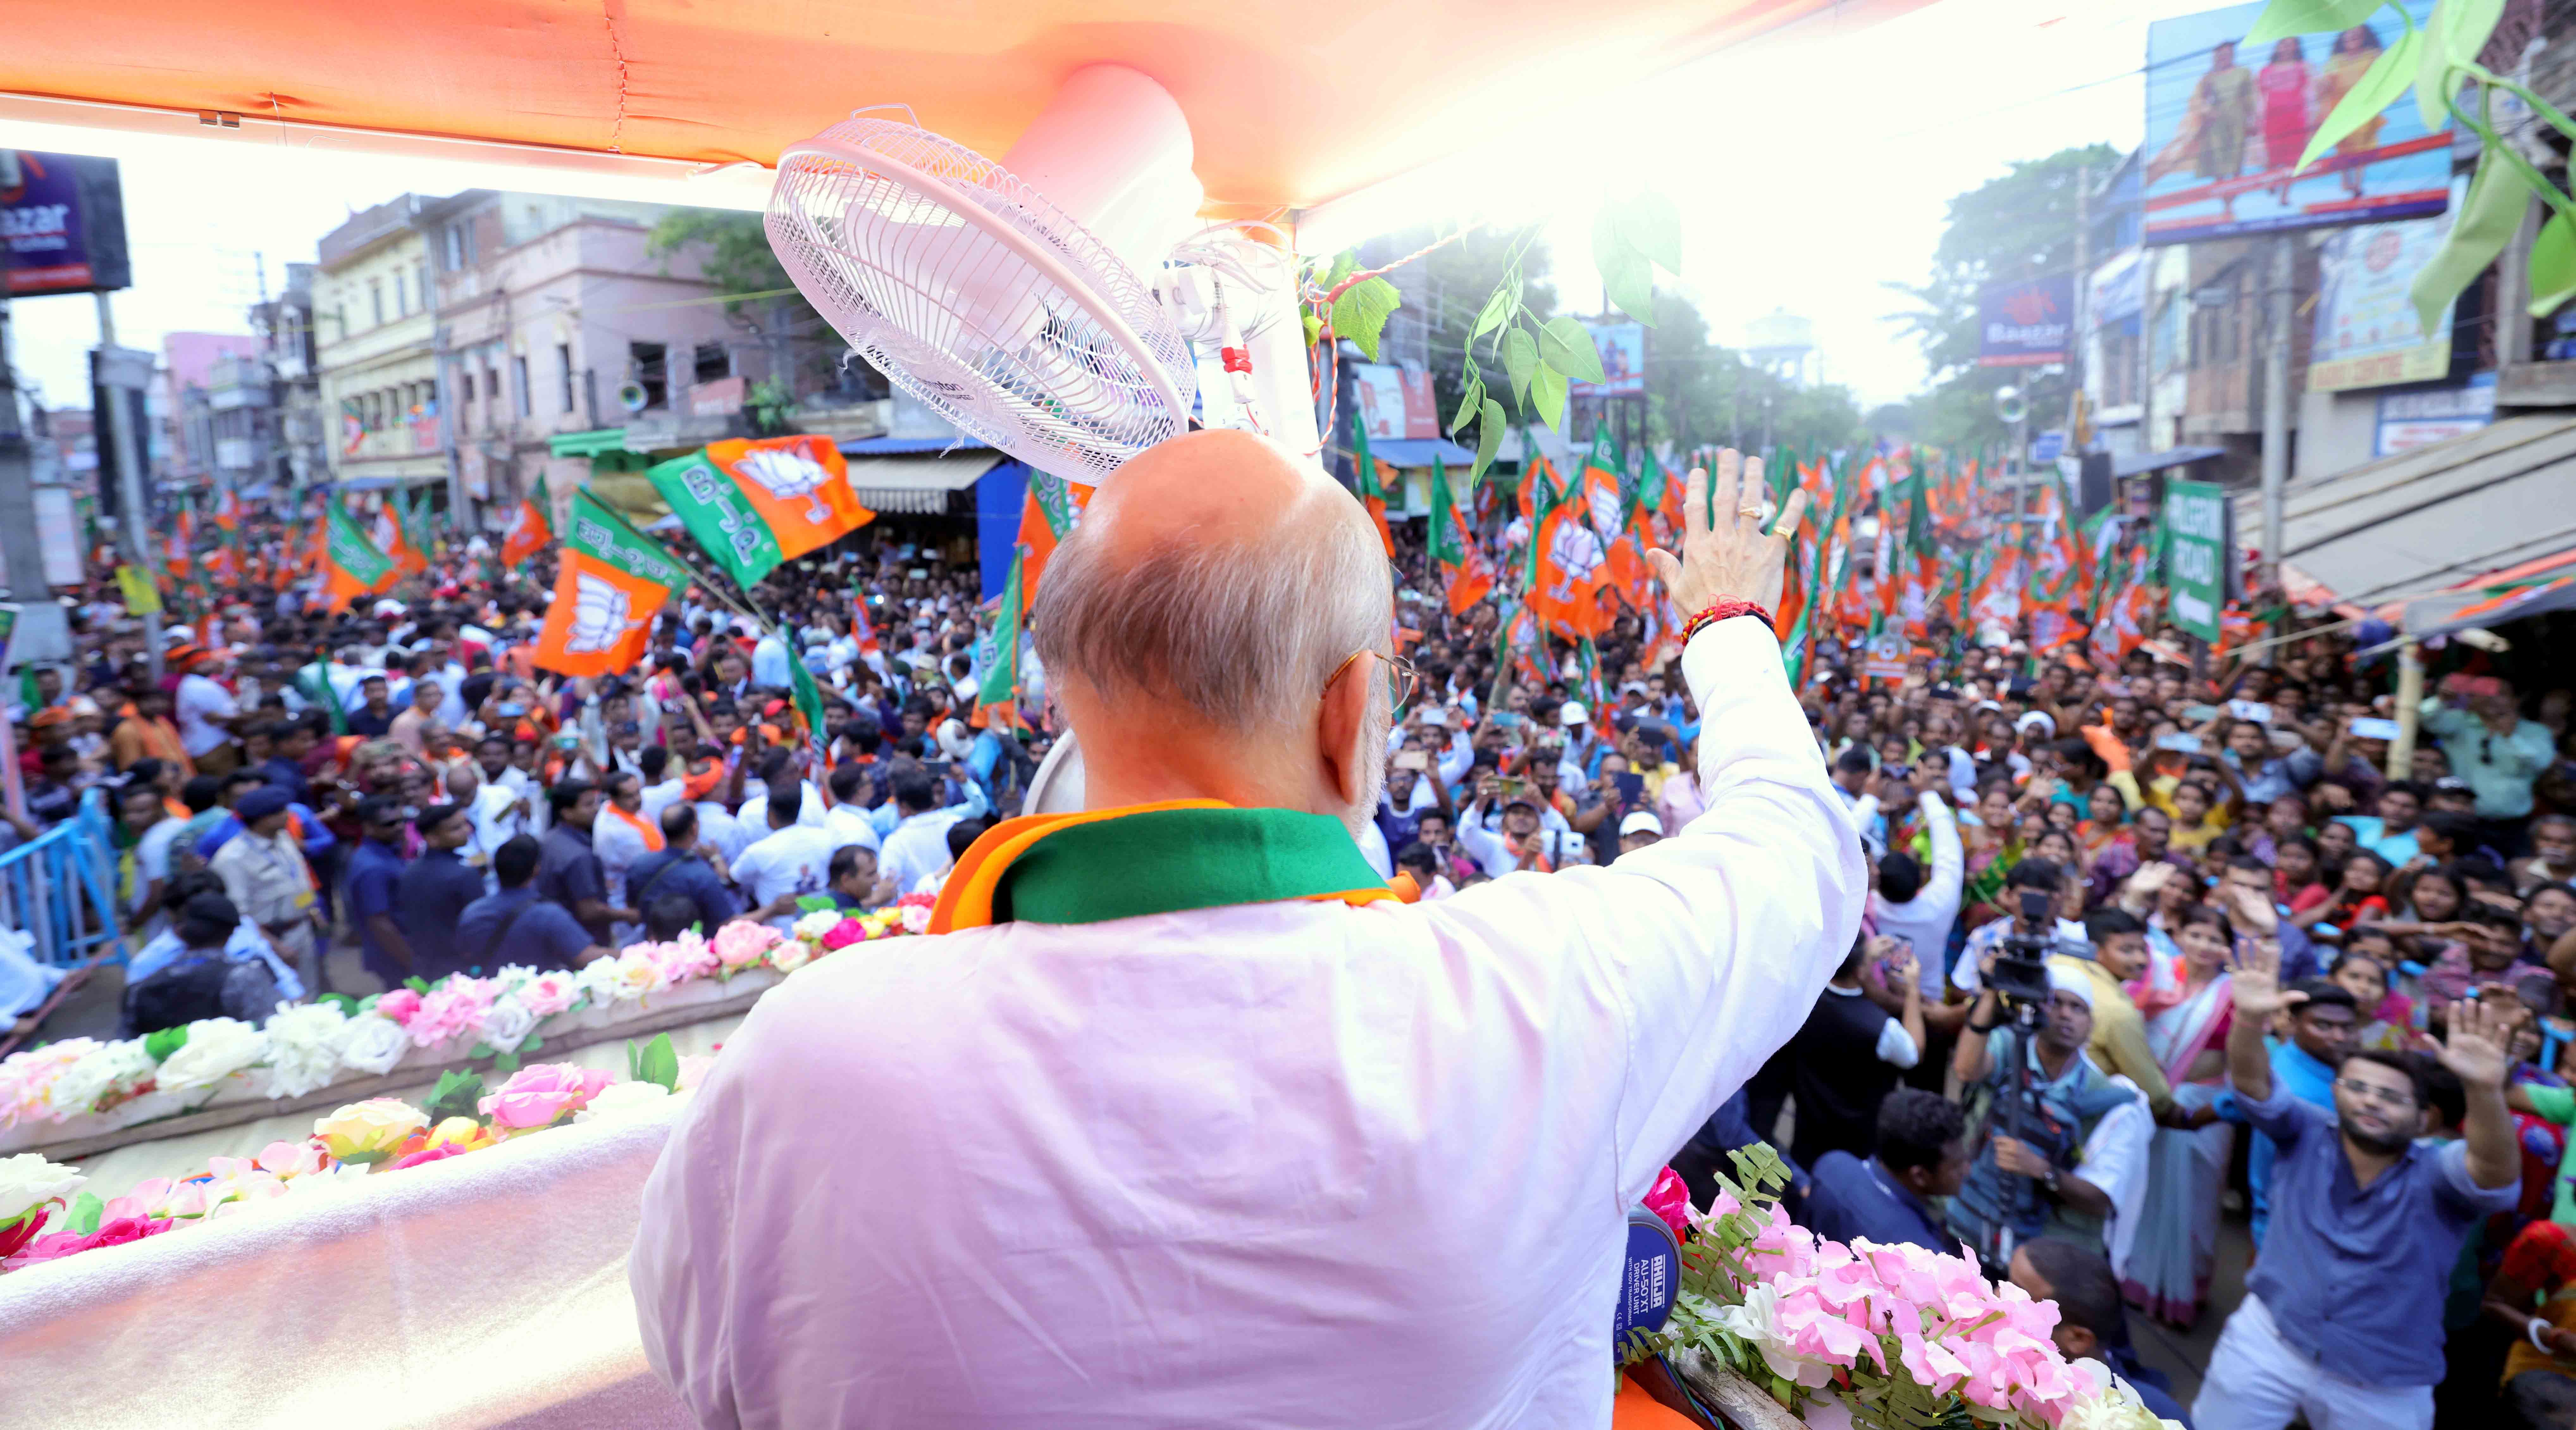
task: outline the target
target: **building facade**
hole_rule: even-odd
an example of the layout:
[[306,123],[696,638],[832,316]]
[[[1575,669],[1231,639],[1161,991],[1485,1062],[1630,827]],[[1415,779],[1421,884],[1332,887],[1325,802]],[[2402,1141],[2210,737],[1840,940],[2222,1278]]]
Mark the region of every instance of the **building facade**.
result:
[[252,326],[261,335],[270,388],[271,446],[267,468],[246,494],[255,494],[259,484],[290,492],[328,479],[330,471],[326,448],[329,432],[320,395],[313,296],[316,265],[307,263],[288,263],[284,291],[251,309]]
[[319,408],[331,433],[326,450],[331,478],[345,489],[379,490],[424,486],[442,490],[449,475],[446,435],[440,417],[434,300],[427,241],[417,219],[429,200],[408,194],[354,216],[321,240],[311,288]]
[[499,526],[548,466],[554,436],[630,425],[668,425],[678,446],[737,434],[749,387],[772,371],[772,339],[710,300],[718,291],[686,252],[657,255],[649,250],[652,231],[671,206],[475,189],[424,207],[416,220],[428,246],[437,305],[438,365],[455,443],[455,487],[481,526]]

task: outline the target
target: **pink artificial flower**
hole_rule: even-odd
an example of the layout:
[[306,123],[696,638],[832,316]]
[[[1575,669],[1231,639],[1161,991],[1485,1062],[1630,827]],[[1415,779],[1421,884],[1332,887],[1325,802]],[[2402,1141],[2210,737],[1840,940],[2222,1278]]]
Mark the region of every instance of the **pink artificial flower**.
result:
[[404,1023],[414,1045],[425,1048],[442,1041],[477,1032],[490,1011],[494,994],[491,982],[459,975],[450,978],[421,998],[416,1015]]
[[5,1261],[18,1253],[32,1242],[48,1219],[47,1209],[41,1206],[31,1209],[7,1226],[0,1226],[0,1261]]
[[684,935],[681,939],[651,947],[650,957],[661,970],[665,984],[675,984],[715,974],[721,966],[720,955],[703,940]]
[[1689,1234],[1689,1195],[1687,1186],[1674,1170],[1668,1166],[1661,1171],[1657,1180],[1644,1199],[1644,1204],[1664,1221],[1678,1239]]
[[936,904],[935,895],[916,892],[902,896],[897,902],[902,927],[906,933],[918,935],[926,932]]
[[783,937],[780,931],[765,924],[738,921],[721,926],[710,944],[720,965],[725,970],[736,970],[756,962]]
[[836,950],[867,939],[866,926],[855,918],[847,918],[824,934],[819,942],[824,951]]
[[316,1173],[330,1165],[331,1159],[321,1147],[312,1141],[290,1142],[280,1140],[270,1144],[253,1159],[260,1168],[283,1179]]
[[123,1196],[107,1201],[102,1210],[102,1223],[123,1218],[168,1217],[167,1202],[176,1184],[169,1178],[155,1178],[139,1184]]
[[533,1014],[541,1018],[566,1011],[579,995],[579,986],[572,975],[558,971],[541,974],[520,985],[516,991],[519,1001]]
[[470,1149],[462,1143],[449,1142],[404,1155],[393,1162],[393,1170],[400,1170],[446,1159],[464,1153]]
[[373,1006],[374,1013],[407,1028],[411,1020],[419,1013],[423,1002],[422,994],[407,987],[400,987],[381,994]]
[[535,1064],[520,1068],[497,1093],[482,1097],[478,1109],[498,1127],[516,1132],[547,1127],[581,1108],[613,1079],[607,1072],[565,1064]]
[[702,1084],[716,1060],[713,1055],[683,1055],[677,1059],[677,1079],[674,1091],[686,1092]]
[[10,1269],[52,1260],[100,1247],[126,1244],[168,1231],[173,1225],[171,1221],[134,1217],[103,1219],[97,1229],[89,1233],[60,1232],[36,1238],[8,1262]]

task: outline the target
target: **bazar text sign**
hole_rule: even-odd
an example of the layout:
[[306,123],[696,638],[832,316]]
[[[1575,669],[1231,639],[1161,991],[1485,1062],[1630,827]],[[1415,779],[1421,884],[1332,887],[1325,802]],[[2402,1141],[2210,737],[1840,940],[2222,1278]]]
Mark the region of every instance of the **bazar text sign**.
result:
[[114,290],[131,285],[117,162],[112,159],[15,150],[15,182],[0,181],[0,260],[10,297],[25,297]]
[[2073,328],[2074,279],[2071,273],[2033,280],[1990,286],[1981,293],[1979,309],[1979,366],[2032,366],[2066,362]]

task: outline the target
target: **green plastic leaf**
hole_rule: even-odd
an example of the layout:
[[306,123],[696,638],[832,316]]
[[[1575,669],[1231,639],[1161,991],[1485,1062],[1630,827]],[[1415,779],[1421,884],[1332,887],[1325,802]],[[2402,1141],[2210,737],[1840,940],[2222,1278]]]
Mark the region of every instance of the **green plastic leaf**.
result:
[[521,1057],[516,1053],[504,1053],[496,1055],[493,1061],[493,1068],[496,1073],[505,1075],[516,1072],[521,1064]]
[[102,1217],[104,1202],[93,1193],[84,1191],[77,1196],[67,1209],[66,1228],[76,1233],[85,1235],[96,1231]]
[[1513,314],[1519,284],[1508,274],[1505,281],[1497,286],[1478,315],[1469,337],[1470,342],[1503,325]]
[[2513,237],[2532,196],[2524,181],[2491,149],[2481,158],[2453,224],[2439,248],[2417,273],[2410,290],[2422,330],[2429,335],[2452,303],[2497,257]]
[[2238,45],[2241,54],[2268,47],[2281,38],[2344,30],[2361,23],[2381,7],[2382,0],[2273,0]]
[[521,1043],[521,1052],[532,1053],[541,1050],[544,1044],[543,1037],[532,1034]]
[[1681,264],[1681,227],[1677,209],[1669,198],[1650,190],[1630,199],[1615,215],[1617,231],[1628,247],[1669,272],[1679,274]]
[[1319,339],[1322,327],[1322,319],[1309,309],[1303,315],[1303,323],[1305,344],[1310,349],[1315,346]]
[[671,1091],[676,1091],[678,1071],[676,1053],[668,1033],[658,1034],[637,1056],[638,1080],[657,1084]]
[[353,1017],[363,1010],[363,1006],[358,999],[346,994],[333,992],[320,995],[315,1001],[319,1003],[326,1003],[337,1007],[344,1017]]
[[1516,326],[1503,335],[1502,356],[1516,406],[1526,407],[1531,379],[1541,366],[1538,340],[1525,328]]
[[2401,95],[2416,76],[2416,57],[2424,42],[2423,33],[2410,29],[2397,43],[2383,50],[2359,82],[2343,96],[2309,141],[2296,166],[2302,170],[2382,112]]
[[2437,0],[2425,27],[2426,41],[2420,50],[2414,95],[2426,130],[2439,131],[2449,122],[2448,100],[2466,84],[2467,75],[2450,71],[2452,66],[2473,63],[2499,20],[2506,0]]
[[1565,375],[1552,368],[1542,366],[1533,376],[1530,395],[1531,413],[1548,426],[1561,431],[1568,394],[1569,382]]
[[1332,326],[1336,336],[1352,340],[1372,362],[1378,359],[1380,339],[1387,319],[1401,303],[1400,292],[1385,279],[1372,277],[1352,285],[1333,303]]
[[1570,379],[1599,384],[1606,380],[1598,353],[1587,330],[1572,317],[1560,317],[1550,321],[1540,331],[1537,342],[1541,359],[1550,368]]
[[2530,311],[2534,317],[2545,317],[2576,296],[2576,227],[2564,213],[2553,213],[2537,234],[2530,256]]
[[188,1029],[182,1025],[158,1030],[148,1035],[145,1040],[146,1051],[156,1063],[163,1061],[187,1043]]
[[802,913],[820,912],[833,910],[836,906],[834,899],[828,895],[814,894],[799,897],[794,904]]
[[1484,401],[1478,423],[1478,440],[1475,460],[1468,477],[1471,492],[1497,455],[1506,423],[1505,413],[1497,401],[1489,398]]
[[423,1110],[434,1123],[450,1117],[466,1117],[481,1120],[479,1102],[485,1091],[485,1081],[479,1073],[450,1070],[442,1074],[431,1096],[423,1105]]
[[1647,326],[1653,326],[1652,299],[1652,264],[1641,254],[1629,249],[1602,265],[1601,274],[1604,289],[1611,302],[1632,319]]
[[404,980],[404,985],[414,991],[426,995],[431,989],[431,985],[424,979],[415,975]]

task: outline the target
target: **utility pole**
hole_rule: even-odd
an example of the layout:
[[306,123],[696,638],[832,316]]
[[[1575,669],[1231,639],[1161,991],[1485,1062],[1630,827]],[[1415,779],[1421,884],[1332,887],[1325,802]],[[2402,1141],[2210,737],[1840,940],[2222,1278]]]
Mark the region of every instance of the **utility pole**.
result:
[[[94,415],[99,433],[107,438],[117,469],[120,505],[124,516],[129,560],[149,579],[151,572],[151,520],[141,466],[141,443],[130,425],[124,387],[106,379],[117,348],[111,296],[104,290],[94,293],[98,334],[99,380],[93,385],[105,410]],[[156,682],[163,674],[164,646],[161,617],[158,611],[144,615],[149,669]]]
[[2267,586],[2278,587],[2283,543],[2283,495],[2288,463],[2288,405],[2295,256],[2293,235],[2285,232],[2272,237],[2272,277],[2268,318],[2270,330],[2266,357],[2261,470],[2261,577]]
[[[20,650],[34,650],[62,639],[68,627],[47,586],[33,494],[33,465],[27,430],[23,424],[11,353],[10,302],[6,281],[0,278],[0,557],[6,560],[11,599],[22,607],[10,646]],[[0,147],[0,188],[17,187],[19,180],[16,151]]]
[[2069,397],[2066,421],[2067,453],[2081,457],[2081,451],[2073,446],[2079,432],[2076,417],[2084,389],[2085,360],[2092,335],[2089,310],[2089,209],[2090,163],[2079,164],[2075,199],[2074,272],[2071,288],[2074,309],[2070,326],[2073,338],[2069,345]]

